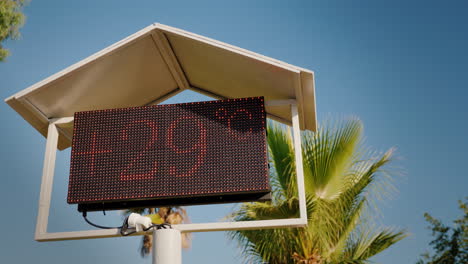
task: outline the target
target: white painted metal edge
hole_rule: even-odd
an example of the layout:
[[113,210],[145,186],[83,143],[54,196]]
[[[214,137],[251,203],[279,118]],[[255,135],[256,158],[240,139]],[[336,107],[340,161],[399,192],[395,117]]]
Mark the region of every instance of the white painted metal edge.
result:
[[[77,231],[67,232],[57,232],[47,233],[48,220],[52,190],[58,140],[58,134],[57,125],[72,122],[73,117],[67,117],[50,120],[46,144],[43,172],[40,194],[38,214],[36,226],[35,240],[40,241],[48,241],[71,240],[113,237],[120,237],[119,229]],[[307,217],[304,178],[302,162],[302,151],[299,122],[299,116],[295,102],[287,100],[285,103],[291,104],[291,108],[293,124],[293,135],[296,167],[296,171],[299,203],[299,218],[287,219],[281,219],[254,221],[228,222],[222,222],[187,224],[175,225],[172,227],[184,232],[201,232],[222,231],[237,230],[260,229],[286,227],[302,227],[307,225]],[[134,235],[144,234],[138,233]]]
[[190,32],[159,23],[155,23],[155,28],[164,31],[192,39],[198,41],[233,52],[247,57],[267,63],[284,69],[290,71],[298,73],[301,71],[304,71],[312,73],[312,71],[295,66],[254,52],[235,46],[203,36]]
[[[302,227],[307,225],[307,220],[299,218],[291,218],[289,219],[281,219],[269,220],[253,221],[231,222],[218,222],[208,223],[190,224],[172,225],[172,227],[184,233],[197,232],[229,231],[238,230],[250,230],[274,228],[293,227]],[[105,230],[93,230],[79,231],[63,232],[43,233],[39,235],[36,234],[35,240],[42,242],[53,241],[70,240],[93,239],[98,238],[121,237],[119,229],[107,229]],[[146,232],[140,232],[129,235],[131,236],[142,235],[146,233],[151,233],[151,230]]]

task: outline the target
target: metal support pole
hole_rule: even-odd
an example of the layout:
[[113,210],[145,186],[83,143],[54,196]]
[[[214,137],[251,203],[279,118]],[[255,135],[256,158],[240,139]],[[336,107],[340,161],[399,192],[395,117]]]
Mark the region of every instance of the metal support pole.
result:
[[[173,228],[183,232],[206,232],[219,231],[242,230],[251,230],[271,228],[298,227],[303,227],[307,225],[307,218],[306,201],[302,163],[302,155],[299,118],[298,108],[296,104],[295,100],[279,100],[274,101],[266,101],[268,106],[290,105],[291,107],[293,133],[294,137],[294,145],[298,191],[300,214],[300,218],[275,219],[265,220],[230,222],[218,222],[183,224],[172,225]],[[35,240],[40,241],[53,241],[117,237],[121,236],[119,229],[94,230],[47,233],[47,227],[51,196],[55,162],[55,154],[57,150],[58,134],[57,125],[71,123],[74,117],[62,117],[64,118],[50,119],[49,133],[47,138],[46,153],[43,172],[39,205],[39,212],[37,220]],[[139,232],[132,235],[142,235],[144,232]]]
[[304,173],[303,166],[302,147],[300,130],[299,121],[298,109],[296,104],[291,104],[291,108],[293,128],[293,138],[295,155],[295,159],[297,178],[297,183],[299,204],[300,214],[300,218],[305,220],[307,224],[307,216],[306,199],[305,190]]
[[48,220],[52,193],[53,181],[55,167],[56,155],[59,134],[55,123],[50,123],[48,127],[48,131],[47,138],[45,155],[44,160],[43,173],[41,187],[40,192],[38,213],[37,220],[35,235],[35,239],[38,240],[42,235],[47,233]]
[[182,264],[182,259],[181,232],[176,229],[155,229],[153,232],[153,249],[152,257],[153,259],[152,264]]

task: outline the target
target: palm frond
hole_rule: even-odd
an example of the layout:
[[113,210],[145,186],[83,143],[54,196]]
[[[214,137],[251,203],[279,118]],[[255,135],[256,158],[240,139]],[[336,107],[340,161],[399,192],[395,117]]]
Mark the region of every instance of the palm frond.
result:
[[363,211],[365,203],[364,198],[355,206],[349,211],[341,226],[336,228],[338,235],[338,240],[331,242],[332,245],[330,249],[328,257],[335,259],[342,254],[347,245],[348,240],[350,236],[359,224],[359,221]]
[[362,123],[357,119],[351,119],[342,123],[330,123],[321,128],[316,134],[306,134],[304,138],[304,152],[305,170],[309,170],[310,177],[305,179],[306,188],[311,192],[322,199],[333,199],[339,196],[339,195],[344,188],[343,185],[345,179],[354,159],[358,153],[359,143],[361,139],[362,129]]
[[[299,218],[299,203],[297,197],[296,197],[285,200],[277,201],[275,203],[271,202],[259,202],[245,203],[241,205],[239,209],[226,218],[238,221],[265,220],[275,219],[294,218]],[[306,207],[309,218],[314,212],[315,204],[315,200],[310,196],[306,196]]]
[[[377,190],[382,197],[386,191],[384,190],[391,190],[391,183],[382,177],[380,173],[383,167],[392,160],[394,149],[390,149],[381,156],[359,161],[355,163],[350,174],[346,179],[344,184],[346,188],[340,196],[337,203],[339,207],[335,209],[344,213],[358,204],[362,198],[375,198],[373,197],[367,197],[371,194],[374,194]],[[366,199],[366,204],[370,200],[374,199]]]
[[[290,228],[285,229],[275,229],[253,230],[247,230],[235,232],[230,232],[231,239],[233,239],[238,241],[242,251],[248,253],[243,256],[250,262],[258,263],[261,260],[271,264],[276,263],[294,263],[290,253],[296,250],[294,241],[297,237],[297,231]],[[282,245],[279,248],[278,245]]]
[[298,202],[297,198],[290,198],[292,199],[282,201],[274,205],[269,202],[265,203],[256,202],[252,203],[246,203],[241,206],[239,210],[234,213],[231,218],[233,218],[237,221],[262,220],[289,218],[298,217]]
[[[251,231],[250,230],[229,232],[230,238],[238,241],[244,256],[255,263],[263,261],[270,263],[367,263],[369,258],[405,237],[406,233],[402,231],[396,232],[389,230],[373,233],[375,229],[369,227],[363,216],[368,212],[369,199],[373,198],[374,186],[386,186],[383,177],[385,173],[384,169],[393,157],[393,148],[380,156],[363,147],[362,140],[363,127],[360,120],[353,118],[343,122],[329,123],[322,127],[316,134],[303,133],[303,156],[307,203],[308,226],[304,228],[293,228]],[[268,129],[268,139],[270,159],[272,166],[270,175],[274,193],[272,201],[268,203],[244,203],[230,217],[238,221],[260,220],[298,217],[298,206],[293,145],[290,133],[281,126],[270,123]]]
[[354,240],[350,240],[347,248],[344,254],[345,259],[360,260],[365,260],[381,252],[406,237],[407,233],[404,231],[395,231],[388,228],[373,234],[369,231],[365,231],[361,234],[354,236],[357,238]]
[[292,138],[289,129],[283,129],[280,124],[270,122],[267,128],[267,140],[269,148],[270,159],[273,166],[275,177],[272,177],[272,184],[276,191],[285,198],[291,198],[298,192],[295,184],[295,172],[294,153],[292,145]]

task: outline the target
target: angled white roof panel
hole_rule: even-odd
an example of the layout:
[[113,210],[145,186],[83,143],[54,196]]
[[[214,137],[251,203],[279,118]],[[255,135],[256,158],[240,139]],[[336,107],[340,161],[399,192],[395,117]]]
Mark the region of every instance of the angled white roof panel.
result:
[[[74,112],[78,111],[137,106],[158,103],[186,89],[198,91],[219,98],[232,98],[258,96],[265,96],[266,100],[279,100],[296,99],[298,104],[301,128],[316,131],[314,80],[313,72],[297,67],[230,45],[175,28],[159,24],[154,24],[118,42],[6,99],[6,102],[34,127],[46,137],[48,119],[73,116]],[[290,108],[286,106],[268,106],[266,110],[271,117],[284,123],[291,124]],[[72,126],[63,126],[60,130],[59,149],[70,147]]]

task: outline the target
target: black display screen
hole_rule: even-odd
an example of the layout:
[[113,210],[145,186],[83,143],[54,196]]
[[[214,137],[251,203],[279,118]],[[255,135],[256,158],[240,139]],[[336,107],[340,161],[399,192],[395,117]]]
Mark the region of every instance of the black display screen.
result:
[[266,140],[266,116],[263,97],[255,97],[190,103],[89,111],[75,113],[68,197],[68,204],[79,204],[79,210],[106,210],[136,207],[179,205],[262,200],[270,192]]

